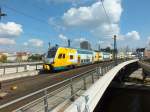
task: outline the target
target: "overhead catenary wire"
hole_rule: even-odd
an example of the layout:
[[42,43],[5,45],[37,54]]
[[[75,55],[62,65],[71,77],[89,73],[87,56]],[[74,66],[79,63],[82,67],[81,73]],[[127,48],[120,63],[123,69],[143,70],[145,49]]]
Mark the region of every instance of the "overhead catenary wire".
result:
[[[114,54],[115,65],[117,65],[118,64],[117,59],[117,46],[116,39],[116,35],[113,35],[114,43],[114,51],[113,56]],[[113,33],[112,23],[110,19],[108,14],[107,13],[106,9],[103,3],[104,1],[105,0],[101,0],[102,6],[104,10],[104,12],[110,25],[111,30]]]
[[[45,25],[49,26],[51,28],[50,25],[53,26],[54,28],[53,28],[54,30],[59,32],[59,30],[56,28],[57,27],[57,25],[53,24],[50,23],[49,20],[46,21],[42,19],[36,17],[28,14],[24,12],[21,11],[16,9],[16,8],[7,5],[7,4],[4,3],[3,5],[5,6],[5,8],[14,12],[18,14],[22,15],[31,19],[37,21]],[[43,8],[43,11],[45,12]],[[46,16],[44,18],[46,18]],[[43,17],[43,16],[42,16]],[[59,25],[58,26],[59,26]]]
[[105,7],[103,1],[104,3],[104,0],[100,0],[102,5],[102,7],[104,10],[104,12],[106,16],[107,20],[110,25],[111,30],[113,33],[112,23],[108,14]]
[[[3,7],[6,9],[10,10],[20,15],[22,15],[30,19],[34,20],[43,24],[49,26],[49,25],[48,21],[47,21],[40,19],[28,14],[16,9],[17,8],[14,8],[5,4],[6,3],[3,3]],[[30,33],[26,33],[23,35],[33,36],[34,37],[31,33],[29,34]],[[36,28],[33,29],[36,31],[38,31],[40,29],[36,27]],[[37,33],[33,35],[39,35]],[[49,34],[50,33],[46,32],[45,33]],[[45,32],[43,32],[43,33],[44,33]]]
[[37,9],[39,9],[39,11],[43,12],[47,12],[47,10],[45,8],[41,7],[38,5],[37,5],[31,1],[27,3],[29,4],[27,5],[29,5]]
[[104,12],[109,23],[111,24],[111,21],[108,14],[107,13],[106,9],[103,2],[104,2],[104,0],[100,0],[103,8],[104,10]]
[[21,15],[25,16],[34,20],[42,23],[48,25],[48,22],[45,21],[41,19],[35,17],[31,15],[25,13],[16,9],[5,4],[4,3],[5,8],[13,11]]
[[[6,5],[6,1],[7,1],[9,0],[5,0],[1,1],[1,2],[0,6],[1,4],[7,7],[5,8],[8,9],[15,11],[13,12],[16,12],[20,14],[21,12],[21,15],[28,16],[29,17],[30,16],[31,19],[31,15],[26,14],[26,13],[19,11],[11,6]],[[33,7],[37,8],[37,10],[38,8],[40,12],[41,11],[45,12],[46,10],[46,9],[37,5],[32,3],[33,2],[28,3]],[[42,20],[38,18],[32,17],[32,20],[34,18],[35,19],[39,19],[36,21],[42,21],[43,22],[44,21],[45,22],[47,21]],[[29,1],[26,1],[26,5],[28,2]],[[46,15],[45,17],[47,17]],[[42,14],[42,16],[43,16],[43,15]]]

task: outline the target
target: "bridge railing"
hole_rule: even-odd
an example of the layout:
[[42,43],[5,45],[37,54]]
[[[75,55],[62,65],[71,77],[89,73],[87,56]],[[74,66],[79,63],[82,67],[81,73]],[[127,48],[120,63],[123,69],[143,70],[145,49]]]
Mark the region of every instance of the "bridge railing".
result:
[[135,60],[131,60],[120,64],[119,65],[114,67],[113,69],[108,72],[102,77],[97,81],[81,96],[66,109],[65,110],[64,112],[93,112],[95,108],[99,102],[103,95],[106,90],[114,78],[116,76],[117,76],[120,71],[124,71],[126,69],[130,66],[133,65],[137,65],[137,61],[138,61],[136,58]]
[[26,62],[22,63],[10,63],[6,64],[8,63],[0,64],[0,76],[2,77],[7,74],[15,73],[28,71],[33,70],[37,70],[42,68],[42,66],[43,62]]
[[[101,66],[99,66],[90,70],[88,70],[85,72],[81,74],[75,76],[53,85],[40,90],[33,93],[27,95],[18,99],[8,103],[0,106],[0,109],[5,108],[18,102],[32,98],[34,96],[35,99],[33,99],[33,101],[15,110],[14,112],[24,112],[31,111],[38,112],[42,110],[42,111],[47,112],[54,109],[56,107],[66,101],[74,101],[78,96],[79,98],[79,93],[81,93],[85,90],[97,80],[112,68],[115,66],[114,62],[111,62],[111,63]],[[37,96],[39,96],[40,94],[40,98],[35,98]]]

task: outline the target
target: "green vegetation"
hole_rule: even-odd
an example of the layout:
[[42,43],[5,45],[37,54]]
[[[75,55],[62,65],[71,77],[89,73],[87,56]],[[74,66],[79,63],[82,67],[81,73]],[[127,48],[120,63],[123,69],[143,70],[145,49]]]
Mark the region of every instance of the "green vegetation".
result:
[[43,55],[37,54],[33,54],[35,55],[32,55],[28,57],[28,61],[42,61],[42,59]]
[[105,52],[112,53],[115,51],[109,47],[105,47],[107,48],[101,49],[101,51]]
[[7,62],[7,56],[5,55],[1,55],[0,60],[0,62],[5,63],[3,62]]

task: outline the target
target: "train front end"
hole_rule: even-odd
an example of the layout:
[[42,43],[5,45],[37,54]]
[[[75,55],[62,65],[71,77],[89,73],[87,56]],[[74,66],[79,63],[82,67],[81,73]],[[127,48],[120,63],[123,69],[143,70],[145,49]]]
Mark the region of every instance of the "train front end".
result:
[[54,69],[54,62],[56,53],[58,48],[57,47],[53,47],[52,49],[51,47],[45,55],[44,60],[43,69],[46,71],[53,71]]

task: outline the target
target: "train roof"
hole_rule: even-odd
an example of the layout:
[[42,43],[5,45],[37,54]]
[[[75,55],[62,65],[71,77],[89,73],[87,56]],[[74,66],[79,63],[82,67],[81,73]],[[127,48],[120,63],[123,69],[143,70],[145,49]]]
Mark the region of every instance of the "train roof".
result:
[[110,53],[106,52],[100,52],[107,55],[112,53]]
[[79,49],[77,49],[77,52],[81,54],[93,54],[93,51],[91,50]]
[[52,50],[57,50],[59,47],[64,48],[76,49],[78,53],[85,54],[92,54],[94,52],[100,52],[106,54],[112,54],[110,53],[96,50],[90,50],[78,48],[71,47],[59,46],[55,46],[50,48]]

